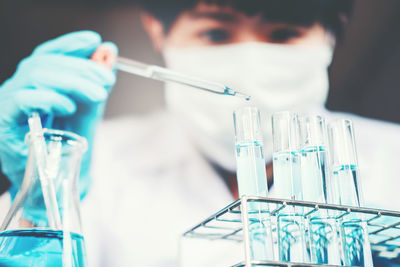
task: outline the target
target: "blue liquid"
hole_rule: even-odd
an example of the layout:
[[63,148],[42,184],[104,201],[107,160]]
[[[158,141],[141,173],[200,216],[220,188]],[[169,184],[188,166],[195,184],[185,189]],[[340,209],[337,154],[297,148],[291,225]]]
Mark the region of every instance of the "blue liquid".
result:
[[[372,256],[365,222],[362,222],[362,218],[360,214],[351,214],[340,221],[341,234],[342,238],[343,250],[345,264],[351,266],[372,266]],[[332,183],[334,186],[333,193],[336,204],[355,206],[360,206],[361,200],[360,201],[361,194],[358,182],[358,170],[356,165],[343,165],[341,166],[333,166],[332,171]]]
[[275,196],[279,198],[290,199],[302,200],[302,191],[299,153],[297,152],[278,152],[273,154],[273,170],[274,178]]
[[337,223],[335,219],[331,219],[326,216],[327,212],[325,211],[320,211],[319,216],[311,219],[308,223],[309,224],[310,256],[311,262],[317,264],[321,264],[342,265],[342,259],[340,249],[340,234],[337,227]]
[[272,235],[271,226],[271,222],[268,214],[260,214],[255,216],[249,213],[249,230],[250,240],[251,258],[254,260],[274,260],[273,247]]
[[238,143],[236,146],[237,174],[239,193],[240,196],[244,195],[251,196],[261,196],[266,197],[268,193],[267,181],[266,172],[266,164],[265,162],[263,148],[261,144],[257,142],[248,142],[244,143]]
[[[340,265],[341,261],[340,254],[340,245],[338,240],[340,240],[336,225],[336,221],[328,218],[329,217],[327,211],[319,211],[313,219],[308,221],[308,233],[307,237],[309,246],[308,251],[311,262],[317,264],[325,264]],[[323,203],[327,203],[326,156],[326,148],[322,146],[311,146],[300,150],[301,166],[301,176],[303,192],[303,200]]]
[[[307,262],[306,252],[305,229],[305,222],[301,208],[288,207],[278,215],[278,231],[279,257],[281,261]],[[289,199],[302,200],[302,191],[300,157],[298,152],[279,152],[273,154],[273,166],[275,193],[275,196],[279,198]]]
[[326,166],[326,149],[323,147],[317,146],[313,146],[300,150],[301,164],[301,176],[303,192],[303,200],[307,201],[311,201],[325,203],[326,201],[326,183],[327,185],[325,168]]
[[[268,194],[266,171],[266,166],[264,158],[264,154],[262,144],[256,142],[245,142],[236,144],[237,176],[239,192],[239,196],[259,196],[266,197]],[[273,251],[270,216],[268,212],[268,204],[249,202],[248,206],[249,210],[249,228],[251,255],[253,260],[274,260]]]
[[344,255],[345,263],[348,266],[360,266],[364,267],[372,266],[372,254],[369,241],[368,236],[366,229],[366,223],[360,220],[354,219],[342,222],[341,226],[342,234],[342,239]]
[[353,165],[345,165],[341,166],[334,166],[332,170],[332,185],[335,187],[332,191],[334,202],[335,204],[355,206],[360,206],[360,196],[358,180],[357,174],[358,174],[357,166]]
[[305,229],[305,221],[304,217],[300,213],[296,214],[294,208],[292,213],[282,213],[278,215],[278,234],[279,254],[279,258],[281,261],[290,262],[290,261],[303,263],[308,261],[306,254]]
[[[21,230],[7,231],[0,233],[0,266],[13,267],[17,266],[32,267],[36,266],[47,267],[54,267],[63,266],[63,232],[55,230],[38,230],[30,229],[28,230]],[[71,232],[72,250],[71,267],[82,267],[87,266],[86,261],[86,254],[83,236]]]

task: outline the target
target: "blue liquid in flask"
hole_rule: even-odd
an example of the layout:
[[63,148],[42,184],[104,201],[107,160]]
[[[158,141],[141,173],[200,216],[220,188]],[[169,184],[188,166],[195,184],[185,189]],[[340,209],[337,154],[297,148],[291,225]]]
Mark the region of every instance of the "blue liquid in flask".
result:
[[[47,267],[59,267],[63,266],[63,232],[58,230],[43,230],[30,229],[26,230],[17,230],[7,231],[0,233],[0,266],[9,267],[32,267],[36,266]],[[86,254],[83,236],[71,232],[72,252],[71,267],[83,267],[87,266],[86,261]]]
[[[263,147],[261,143],[256,141],[252,142],[242,142],[236,144],[237,170],[237,175],[239,191],[239,195],[267,197],[268,193],[266,170],[266,166],[264,156]],[[252,260],[273,260],[273,246],[271,232],[271,222],[267,203],[262,203],[248,202],[249,224],[250,244]]]

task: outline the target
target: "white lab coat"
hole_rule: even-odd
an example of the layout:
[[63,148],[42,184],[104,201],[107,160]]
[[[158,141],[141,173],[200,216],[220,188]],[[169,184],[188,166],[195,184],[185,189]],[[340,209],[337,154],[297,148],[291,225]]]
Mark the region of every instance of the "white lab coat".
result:
[[[178,266],[179,237],[183,232],[234,200],[223,181],[190,141],[175,119],[166,112],[160,112],[145,117],[135,118],[125,118],[104,122],[99,129],[95,148],[92,168],[93,176],[93,184],[86,198],[82,204],[82,216],[88,255],[90,266]],[[400,149],[400,127],[394,124],[363,118],[349,114],[321,111],[326,117],[342,117],[352,119],[354,123],[364,195],[366,206],[400,210],[398,198],[399,179],[397,154]],[[216,250],[212,245],[193,240],[190,246],[184,245],[183,262],[188,266],[224,266],[235,264],[244,258],[242,246],[228,242],[216,245]],[[194,241],[193,249],[188,249]]]
[[[208,163],[194,147],[173,117],[165,113],[156,113],[149,117],[135,118],[127,118],[106,122],[100,127],[94,152],[93,173],[93,185],[82,206],[82,214],[90,266],[177,266],[179,238],[183,232],[230,203],[234,200],[224,183]],[[194,259],[209,257],[203,249],[194,252]],[[227,264],[211,265],[216,259],[201,266],[227,266]],[[197,266],[195,262],[184,266]]]

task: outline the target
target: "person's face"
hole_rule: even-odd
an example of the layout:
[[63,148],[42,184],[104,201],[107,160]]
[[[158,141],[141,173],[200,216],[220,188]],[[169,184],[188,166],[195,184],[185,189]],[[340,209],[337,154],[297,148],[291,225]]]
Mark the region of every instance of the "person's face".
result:
[[247,42],[260,42],[286,44],[313,45],[327,44],[332,41],[323,27],[319,24],[315,24],[309,27],[305,27],[279,23],[271,23],[264,20],[261,15],[250,17],[229,7],[222,7],[212,4],[199,3],[193,10],[183,12],[177,18],[167,33],[165,33],[162,23],[147,13],[142,16],[142,20],[145,28],[151,37],[154,46],[157,50],[161,50],[166,46],[170,46],[182,48],[186,47],[203,46],[208,46]]

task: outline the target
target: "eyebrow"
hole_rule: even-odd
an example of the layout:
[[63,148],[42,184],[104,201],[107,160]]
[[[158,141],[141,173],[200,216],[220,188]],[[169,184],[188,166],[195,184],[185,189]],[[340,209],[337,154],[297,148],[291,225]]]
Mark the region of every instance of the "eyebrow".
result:
[[238,20],[236,16],[232,14],[220,12],[204,12],[194,11],[196,12],[191,12],[190,16],[196,19],[200,19],[204,18],[213,19],[222,22],[235,22]]

